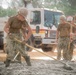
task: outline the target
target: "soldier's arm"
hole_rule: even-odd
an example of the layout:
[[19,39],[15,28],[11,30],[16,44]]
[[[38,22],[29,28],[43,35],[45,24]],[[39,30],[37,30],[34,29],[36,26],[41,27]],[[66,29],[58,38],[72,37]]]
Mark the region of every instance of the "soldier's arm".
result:
[[60,38],[59,37],[60,25],[59,23],[56,34],[56,39]]
[[11,23],[12,25],[13,19],[11,16],[6,23],[4,27],[4,31],[7,33],[9,33],[9,30]]
[[57,31],[56,34],[56,42],[58,42],[59,35],[59,31]]
[[29,41],[28,40],[32,34],[32,31],[29,25],[25,25],[27,26],[23,26],[22,29],[23,39],[24,37],[25,41]]
[[70,23],[70,36],[71,40],[73,36],[73,25],[74,24]]
[[57,29],[56,36],[56,43],[58,41],[59,35],[60,28],[60,24],[59,24]]
[[23,28],[21,29],[23,38],[25,39],[27,35],[26,30],[26,28]]
[[8,35],[9,31],[9,22],[7,22],[4,27],[4,30]]
[[76,36],[76,26],[74,24],[73,27],[73,36]]
[[56,38],[57,40],[59,36],[59,32],[57,30],[56,34]]
[[27,36],[25,36],[25,40],[27,41],[30,37],[32,35],[32,31],[29,25],[26,27],[28,31]]

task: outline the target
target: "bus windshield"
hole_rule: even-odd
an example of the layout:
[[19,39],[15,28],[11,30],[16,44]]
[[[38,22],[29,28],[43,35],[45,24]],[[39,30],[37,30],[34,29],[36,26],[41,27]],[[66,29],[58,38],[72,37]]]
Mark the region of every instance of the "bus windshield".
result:
[[59,21],[59,19],[62,14],[61,12],[50,11],[48,10],[44,10],[44,26],[46,27],[50,27],[50,28],[54,25],[56,27],[58,27]]
[[30,24],[40,24],[41,22],[41,12],[39,11],[32,11],[30,15]]

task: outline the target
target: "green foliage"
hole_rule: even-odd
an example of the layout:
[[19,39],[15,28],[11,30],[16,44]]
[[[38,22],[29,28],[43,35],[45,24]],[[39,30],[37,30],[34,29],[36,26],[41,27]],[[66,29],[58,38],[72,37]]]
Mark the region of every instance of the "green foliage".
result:
[[66,6],[63,11],[64,11],[65,15],[68,15],[66,16],[70,15],[71,15],[71,16],[76,14],[76,8],[68,8],[70,7],[66,8]]
[[5,10],[0,7],[0,17],[2,17],[6,15],[6,11],[5,13],[6,10]]
[[76,0],[68,0],[68,1],[71,5],[72,7],[76,7]]
[[[44,0],[45,2],[45,3],[44,7],[49,8],[50,8],[54,9],[55,7],[60,10],[64,12],[66,16],[71,15],[72,15],[76,14],[76,0]],[[46,4],[47,3],[49,4]],[[52,4],[51,5],[51,3],[52,3]]]
[[[16,10],[20,7],[22,7],[29,3],[32,3],[33,7],[37,8],[36,7],[42,8],[43,7],[52,9],[56,8],[64,12],[66,16],[68,15],[72,15],[76,14],[76,0],[17,0],[11,0],[11,3],[8,5],[10,5],[8,9],[2,9],[4,8],[0,7],[0,17],[8,16],[12,16],[12,15],[16,14]],[[44,5],[43,2],[43,1],[44,1]],[[9,0],[7,0],[7,1],[8,1]],[[26,2],[25,3],[25,1],[26,1]]]
[[7,9],[7,15],[10,16],[15,15],[17,11],[14,9]]
[[0,17],[11,16],[16,14],[16,10],[14,9],[9,8],[7,9],[3,9],[1,6],[0,8]]

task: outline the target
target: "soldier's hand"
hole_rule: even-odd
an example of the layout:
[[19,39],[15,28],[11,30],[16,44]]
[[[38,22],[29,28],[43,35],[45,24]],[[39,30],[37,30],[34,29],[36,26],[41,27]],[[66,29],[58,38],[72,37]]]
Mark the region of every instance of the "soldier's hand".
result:
[[8,35],[10,39],[14,39],[13,35],[11,34],[13,33],[8,33]]
[[23,44],[27,43],[27,41],[25,40],[23,40],[22,43]]
[[70,36],[70,42],[74,41],[73,40],[72,36],[71,38]]
[[57,44],[58,40],[56,37],[56,42]]

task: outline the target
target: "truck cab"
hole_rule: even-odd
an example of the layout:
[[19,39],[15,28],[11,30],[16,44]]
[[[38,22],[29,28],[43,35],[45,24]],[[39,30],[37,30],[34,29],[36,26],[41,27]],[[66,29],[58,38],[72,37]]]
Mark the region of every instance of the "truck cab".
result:
[[0,50],[3,50],[4,48],[5,40],[4,36],[5,37],[4,29],[5,23],[7,19],[8,18],[2,17],[0,19]]
[[32,31],[34,38],[34,43],[33,41],[34,47],[41,48],[42,48],[43,51],[49,51],[55,49],[57,44],[56,41],[56,32],[59,22],[60,16],[63,15],[63,12],[59,10],[56,10],[44,8],[35,8],[31,9],[28,9],[29,13],[28,12],[27,20],[32,30]]

